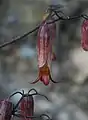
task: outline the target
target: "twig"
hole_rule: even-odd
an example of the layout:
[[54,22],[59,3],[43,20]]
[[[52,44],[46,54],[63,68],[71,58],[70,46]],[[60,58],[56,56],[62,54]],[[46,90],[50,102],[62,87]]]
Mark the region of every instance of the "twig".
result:
[[[51,24],[56,22],[60,20],[73,20],[81,18],[88,19],[88,16],[86,15],[81,14],[83,15],[81,15],[69,17],[68,15],[66,18],[64,18],[58,15],[59,12],[51,9],[52,11],[50,11],[51,13],[49,15],[46,19],[47,21],[48,17],[51,17],[49,16],[53,17],[51,16],[52,12],[56,13],[55,14],[58,18],[51,22],[47,22],[47,24]],[[37,30],[38,30],[41,25],[40,23],[39,25],[30,31],[21,36],[16,37],[18,38],[12,39],[12,41],[8,42],[5,43],[0,45],[0,48],[2,48],[6,46],[14,43],[24,38]],[[54,14],[53,15],[54,17]]]

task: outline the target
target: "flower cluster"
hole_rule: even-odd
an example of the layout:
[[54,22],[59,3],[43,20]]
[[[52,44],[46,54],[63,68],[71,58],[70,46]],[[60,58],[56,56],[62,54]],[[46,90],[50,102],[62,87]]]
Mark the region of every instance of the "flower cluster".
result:
[[[43,95],[38,93],[35,89],[32,89],[26,94],[25,95],[23,91],[23,93],[19,92],[14,93],[9,97],[6,99],[0,101],[0,120],[11,120],[11,118],[15,116],[21,118],[23,120],[32,120],[34,118],[41,118],[41,120],[44,116],[48,118],[47,120],[51,120],[49,116],[45,114],[40,114],[42,115],[36,116],[34,114],[34,102],[33,95],[39,95],[45,97],[48,101],[48,98],[47,97]],[[11,100],[10,98],[16,94],[18,94],[18,93],[22,95],[22,96],[18,102],[14,107],[14,105]],[[35,91],[35,93],[31,94],[30,93],[31,91]]]

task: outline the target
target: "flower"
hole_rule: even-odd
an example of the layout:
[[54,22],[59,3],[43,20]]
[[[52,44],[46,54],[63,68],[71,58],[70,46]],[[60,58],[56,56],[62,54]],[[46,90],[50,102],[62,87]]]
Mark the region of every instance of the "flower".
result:
[[81,30],[82,35],[81,42],[82,48],[86,51],[88,51],[88,20],[84,20],[82,25]]
[[[53,81],[51,76],[50,69],[51,64],[53,60],[56,60],[56,57],[53,51],[52,50],[52,42],[55,36],[54,33],[55,35],[55,28],[56,28],[55,24],[52,23],[51,25],[47,24],[47,20],[46,22],[44,17],[42,24],[39,29],[38,32],[37,47],[38,64],[39,72],[38,78],[33,82],[30,84],[34,84],[38,82],[39,80],[45,84],[43,85],[48,85],[50,81],[50,80],[55,83],[58,83],[54,81]],[[50,19],[49,21],[51,21]]]
[[[24,116],[23,120],[32,120],[30,116],[34,117],[33,116],[34,112],[34,104],[33,97],[32,96],[29,96],[25,97],[21,100],[19,108],[20,108],[19,112],[20,111],[22,116]],[[29,118],[25,119],[28,115]]]
[[39,68],[39,72],[38,79],[37,80],[33,82],[33,84],[39,81],[39,80],[45,84],[46,85],[50,84],[49,83],[49,80],[53,78],[51,78],[50,70],[47,63],[45,64],[44,65],[44,66]]

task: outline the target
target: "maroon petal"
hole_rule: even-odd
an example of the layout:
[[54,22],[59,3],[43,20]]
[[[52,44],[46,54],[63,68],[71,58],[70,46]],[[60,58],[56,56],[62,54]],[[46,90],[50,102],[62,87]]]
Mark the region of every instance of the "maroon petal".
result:
[[34,84],[38,82],[39,80],[39,78],[35,80],[36,81],[30,82],[30,84]]

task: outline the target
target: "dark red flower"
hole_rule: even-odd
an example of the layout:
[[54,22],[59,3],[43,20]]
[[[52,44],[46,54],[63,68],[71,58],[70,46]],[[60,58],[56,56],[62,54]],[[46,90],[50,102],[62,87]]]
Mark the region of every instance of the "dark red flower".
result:
[[[48,85],[50,80],[55,83],[58,83],[54,81],[53,81],[51,76],[50,69],[52,61],[52,60],[56,60],[56,58],[55,54],[52,50],[52,44],[53,44],[52,42],[55,36],[56,30],[56,24],[47,24],[47,21],[45,21],[46,16],[43,20],[42,24],[39,29],[38,33],[37,48],[38,63],[39,73],[37,80],[31,83],[32,84],[33,84],[39,81],[39,80],[41,81],[46,85]],[[53,20],[49,19],[48,22],[50,22]]]
[[0,120],[11,120],[12,111],[13,107],[12,109],[12,103],[8,100],[1,100],[0,103]]
[[88,51],[88,20],[84,20],[81,28],[81,32],[82,36],[81,41],[82,48],[86,51]]
[[[26,96],[28,97],[24,97],[21,101],[20,104],[20,108],[19,106],[21,113],[21,115],[24,116],[23,120],[25,120],[25,117],[28,116],[33,116],[34,112],[34,104],[33,97],[31,96]],[[31,118],[27,118],[27,120],[33,120]]]

